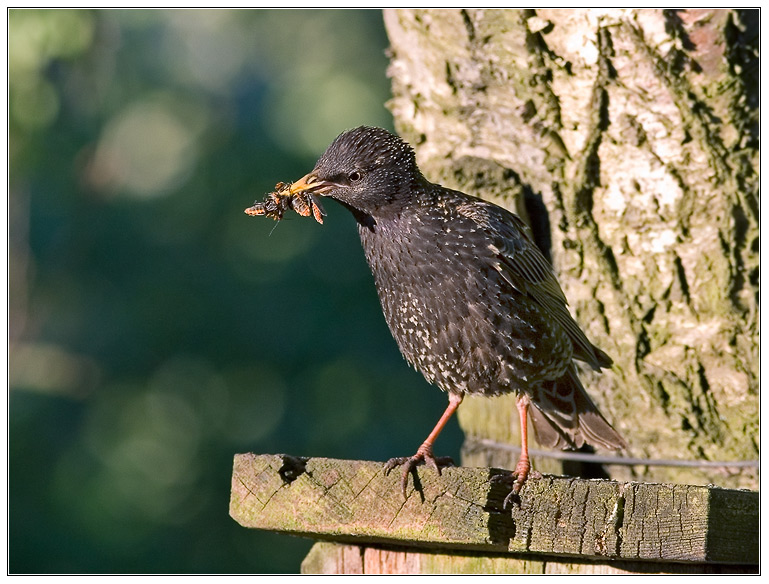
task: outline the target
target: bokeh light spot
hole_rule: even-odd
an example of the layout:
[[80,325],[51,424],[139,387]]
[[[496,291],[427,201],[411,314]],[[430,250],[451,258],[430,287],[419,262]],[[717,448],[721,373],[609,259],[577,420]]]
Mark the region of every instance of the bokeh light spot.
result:
[[333,138],[342,130],[361,125],[387,125],[389,121],[387,113],[376,93],[358,79],[345,73],[331,73],[315,79],[312,83],[276,85],[270,104],[275,114],[267,118],[272,137],[281,147],[298,155],[315,156],[324,151]]
[[[140,197],[152,197],[168,193],[179,187],[188,176],[199,155],[196,125],[181,119],[173,108],[173,104],[167,99],[148,99],[128,106],[110,121],[103,132],[88,172],[92,185],[103,190],[113,190]],[[202,120],[197,118],[198,126],[202,125]]]
[[29,130],[35,130],[47,127],[55,120],[59,110],[59,98],[57,92],[51,84],[42,78],[31,77],[25,82],[15,83],[11,95],[11,111],[14,119],[18,124]]
[[347,360],[340,360],[325,366],[314,376],[313,399],[314,406],[313,410],[317,437],[320,442],[332,445],[340,443],[361,431],[369,419],[373,406],[373,390],[370,377],[365,374],[357,363]]
[[255,447],[258,441],[268,436],[277,429],[285,413],[287,387],[283,378],[271,367],[265,364],[236,368],[223,373],[229,390],[229,406],[226,424],[221,430],[231,441]]

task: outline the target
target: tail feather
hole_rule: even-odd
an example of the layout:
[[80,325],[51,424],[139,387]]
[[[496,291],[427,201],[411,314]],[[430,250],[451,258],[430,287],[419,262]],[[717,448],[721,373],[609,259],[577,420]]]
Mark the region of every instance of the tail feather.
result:
[[611,367],[613,363],[611,357],[595,345],[589,344],[589,351],[585,349],[585,346],[574,343],[574,358],[578,359],[587,363],[595,370]]
[[572,448],[576,449],[586,444],[613,450],[627,447],[626,442],[606,420],[587,394],[577,375],[576,368],[572,365],[568,372],[559,380],[542,384],[531,397],[531,402],[534,407],[530,409],[530,415],[538,444],[543,446],[561,449]]

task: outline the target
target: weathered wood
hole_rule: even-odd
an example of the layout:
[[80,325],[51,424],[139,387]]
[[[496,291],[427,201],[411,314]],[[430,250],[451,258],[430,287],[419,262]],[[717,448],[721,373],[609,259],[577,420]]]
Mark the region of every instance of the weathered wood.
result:
[[477,553],[451,554],[418,550],[388,549],[378,547],[318,542],[311,549],[301,566],[302,574],[623,574],[686,574],[757,573],[757,567],[716,564],[670,563],[614,560],[596,561],[582,561],[538,556],[482,555]]
[[430,574],[443,573],[466,574],[516,574],[545,573],[545,561],[538,560],[471,554],[460,554],[434,553],[415,550],[397,550],[374,547],[319,542],[315,544],[308,555],[302,563],[301,570],[302,574]]
[[399,488],[399,473],[384,474],[384,463],[270,455],[239,454],[235,456],[230,509],[231,516],[244,526],[345,543],[394,545],[498,554],[530,552],[588,558],[758,565],[758,493],[688,485],[645,484],[549,477],[527,481],[518,503],[505,511],[501,506],[509,488],[491,479],[507,472],[491,468],[446,468],[440,476],[429,468],[419,468],[417,491],[410,480],[405,501]]

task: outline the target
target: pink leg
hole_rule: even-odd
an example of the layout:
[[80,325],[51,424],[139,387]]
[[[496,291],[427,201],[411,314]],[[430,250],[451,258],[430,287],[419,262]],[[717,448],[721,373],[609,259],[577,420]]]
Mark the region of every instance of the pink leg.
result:
[[437,424],[419,448],[414,456],[409,457],[393,458],[388,461],[384,470],[388,473],[397,466],[403,465],[401,485],[405,497],[409,474],[419,463],[423,462],[434,469],[440,474],[441,470],[441,466],[447,466],[454,463],[449,457],[440,457],[436,458],[433,454],[433,446],[434,442],[449,420],[457,410],[463,399],[462,394],[449,394],[449,404]]
[[513,493],[518,494],[523,484],[526,480],[531,469],[531,466],[528,454],[528,429],[527,418],[529,403],[528,397],[522,395],[518,397],[516,403],[519,413],[521,436],[521,453],[514,472],[517,477],[513,487]]
[[528,453],[528,428],[527,419],[530,402],[528,397],[524,395],[520,395],[517,399],[516,403],[519,413],[521,436],[521,453],[511,478],[514,478],[512,489],[503,502],[503,509],[506,508],[510,500],[519,494],[522,487],[529,475],[531,470],[531,466]]

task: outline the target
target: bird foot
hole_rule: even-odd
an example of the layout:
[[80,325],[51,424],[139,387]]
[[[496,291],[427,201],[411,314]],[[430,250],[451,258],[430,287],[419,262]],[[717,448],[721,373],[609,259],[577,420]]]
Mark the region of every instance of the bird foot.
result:
[[440,476],[442,467],[454,466],[453,460],[449,457],[434,457],[430,444],[424,444],[417,450],[416,454],[410,457],[400,457],[390,459],[385,465],[385,474],[389,474],[396,466],[403,466],[401,481],[401,487],[405,499],[409,473],[415,470],[418,465],[425,464],[434,469]]
[[511,490],[505,498],[503,502],[503,509],[507,508],[509,502],[519,498],[519,494],[524,484],[529,477],[537,479],[543,478],[540,472],[530,470],[531,466],[530,461],[526,458],[521,458],[518,462],[514,471],[508,474],[494,477],[494,482],[508,484],[512,485]]

